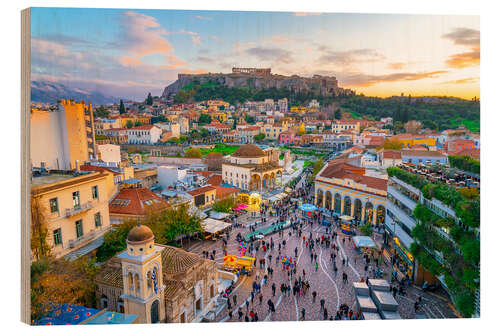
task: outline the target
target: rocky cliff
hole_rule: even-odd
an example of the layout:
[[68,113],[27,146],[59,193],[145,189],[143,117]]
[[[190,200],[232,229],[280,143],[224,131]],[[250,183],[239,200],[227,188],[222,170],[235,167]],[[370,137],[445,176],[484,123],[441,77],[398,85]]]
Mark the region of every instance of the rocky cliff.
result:
[[231,87],[260,89],[277,88],[277,89],[284,88],[296,92],[313,92],[319,95],[326,96],[335,96],[339,94],[349,92],[346,90],[338,87],[338,83],[336,77],[331,77],[316,75],[310,78],[295,76],[289,76],[275,75],[263,76],[248,74],[238,74],[234,73],[228,74],[215,74],[210,73],[206,74],[179,74],[177,80],[165,88],[162,95],[164,99],[172,98],[180,90],[185,87],[195,84],[207,84],[211,83]]

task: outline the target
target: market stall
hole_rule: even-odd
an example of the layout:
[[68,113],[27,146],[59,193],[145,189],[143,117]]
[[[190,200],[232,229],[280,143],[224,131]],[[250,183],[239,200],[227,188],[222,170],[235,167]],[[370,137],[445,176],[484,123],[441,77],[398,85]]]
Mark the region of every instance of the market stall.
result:
[[224,269],[228,271],[235,272],[239,272],[242,274],[250,274],[253,269],[253,264],[256,259],[252,257],[244,256],[239,257],[235,255],[229,255],[224,257]]
[[342,215],[344,216],[340,216],[341,223],[340,221],[341,230],[344,234],[348,234],[349,235],[354,234],[354,230],[352,222],[353,218],[352,216]]
[[297,208],[303,212],[303,216],[312,217],[312,214],[318,209],[315,205],[307,203],[303,204],[302,204]]
[[201,222],[201,226],[204,231],[205,237],[205,239],[209,239],[216,240],[220,235],[222,233],[229,227],[231,226],[231,224],[221,221],[210,218],[207,218]]

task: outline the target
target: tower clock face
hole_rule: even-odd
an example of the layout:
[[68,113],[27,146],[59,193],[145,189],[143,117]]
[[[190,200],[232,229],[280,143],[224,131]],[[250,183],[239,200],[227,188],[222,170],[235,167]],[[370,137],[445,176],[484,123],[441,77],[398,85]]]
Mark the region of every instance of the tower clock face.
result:
[[157,271],[157,270],[156,266],[153,270],[152,274],[152,278],[154,290],[155,294],[157,294],[158,290]]

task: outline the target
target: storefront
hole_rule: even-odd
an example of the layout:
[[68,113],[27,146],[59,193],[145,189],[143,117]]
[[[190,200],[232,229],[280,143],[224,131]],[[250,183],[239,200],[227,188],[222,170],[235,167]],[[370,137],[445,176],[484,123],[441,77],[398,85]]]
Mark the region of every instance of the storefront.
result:
[[415,263],[413,255],[403,246],[397,237],[393,237],[393,247],[392,252],[394,260],[393,263],[395,268],[398,272],[399,280],[406,276],[413,280],[415,271]]

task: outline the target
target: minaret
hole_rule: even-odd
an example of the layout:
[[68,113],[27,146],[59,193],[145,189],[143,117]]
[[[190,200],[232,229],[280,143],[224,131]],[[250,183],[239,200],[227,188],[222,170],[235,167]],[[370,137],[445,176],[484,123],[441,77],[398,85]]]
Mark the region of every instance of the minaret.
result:
[[152,323],[165,322],[166,315],[165,314],[164,291],[161,255],[162,247],[155,245],[154,240],[154,235],[150,228],[143,225],[139,225],[131,229],[127,237],[127,249],[118,255],[117,257],[121,259],[123,284],[123,295],[125,311],[126,314],[138,314],[138,323]]

